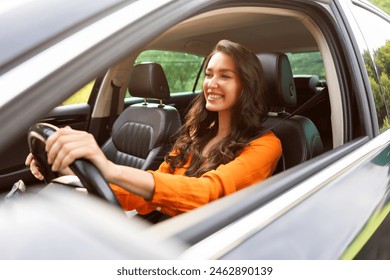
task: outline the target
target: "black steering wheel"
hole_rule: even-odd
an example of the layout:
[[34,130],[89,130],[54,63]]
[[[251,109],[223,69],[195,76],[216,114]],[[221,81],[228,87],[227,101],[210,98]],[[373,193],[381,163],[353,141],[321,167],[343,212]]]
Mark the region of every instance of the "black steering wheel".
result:
[[[80,180],[83,185],[88,191],[88,192],[104,199],[110,203],[120,207],[118,200],[101,173],[98,168],[89,161],[85,159],[77,159],[69,166],[70,168]],[[45,150],[45,144],[48,137],[58,130],[58,127],[47,123],[38,123],[33,125],[32,125],[28,131],[28,142],[29,148],[35,159],[40,166],[40,171],[44,177],[45,183],[50,183],[55,178],[59,176],[58,174],[52,171],[47,159],[47,154]]]

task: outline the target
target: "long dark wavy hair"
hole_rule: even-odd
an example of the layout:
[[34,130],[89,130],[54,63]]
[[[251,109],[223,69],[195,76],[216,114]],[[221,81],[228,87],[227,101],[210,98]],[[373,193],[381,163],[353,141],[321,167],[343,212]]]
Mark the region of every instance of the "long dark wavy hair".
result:
[[207,67],[210,59],[216,52],[221,52],[231,57],[234,62],[242,85],[242,89],[237,102],[232,109],[231,128],[231,134],[222,139],[209,150],[207,157],[202,155],[202,151],[205,146],[212,138],[216,136],[218,129],[218,112],[209,111],[205,108],[206,102],[204,94],[199,94],[193,101],[187,114],[183,125],[178,133],[173,149],[174,153],[167,155],[164,159],[169,163],[172,173],[177,168],[183,167],[187,162],[190,156],[192,156],[192,160],[185,173],[186,176],[199,177],[206,172],[217,168],[219,165],[228,163],[238,156],[244,147],[247,146],[254,136],[262,130],[262,125],[267,115],[268,109],[266,100],[265,85],[262,67],[256,55],[240,44],[226,40],[222,40],[217,43],[214,49],[206,59],[204,66],[204,72]]

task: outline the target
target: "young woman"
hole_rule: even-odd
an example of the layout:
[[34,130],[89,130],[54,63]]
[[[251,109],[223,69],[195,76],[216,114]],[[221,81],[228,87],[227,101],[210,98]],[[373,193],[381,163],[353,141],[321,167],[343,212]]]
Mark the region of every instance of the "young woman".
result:
[[[194,101],[171,152],[156,171],[144,171],[129,167],[115,164],[107,159],[97,144],[93,136],[85,132],[66,128],[60,129],[47,140],[46,147],[49,162],[53,170],[63,172],[77,158],[86,158],[96,165],[111,186],[122,206],[126,211],[135,209],[141,214],[147,214],[157,210],[170,216],[174,216],[188,211],[249,186],[272,175],[282,152],[280,140],[270,131],[259,137],[255,137],[262,129],[262,124],[267,114],[262,67],[256,56],[241,45],[227,40],[221,40],[207,59],[205,65],[205,76],[202,93]],[[34,160],[30,154],[26,161],[35,177],[43,179]]]

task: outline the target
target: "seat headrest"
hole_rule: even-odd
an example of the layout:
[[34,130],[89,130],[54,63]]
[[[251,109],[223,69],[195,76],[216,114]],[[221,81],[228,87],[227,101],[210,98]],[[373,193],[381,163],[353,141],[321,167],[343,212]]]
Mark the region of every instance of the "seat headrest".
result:
[[168,83],[163,69],[160,64],[154,63],[142,63],[134,66],[130,77],[128,85],[128,89],[131,95],[135,97],[163,99],[170,99],[170,92]]
[[299,95],[300,92],[315,92],[320,83],[319,81],[319,77],[316,75],[298,75],[294,77],[294,81],[296,89]]
[[260,61],[263,68],[265,78],[268,90],[269,102],[270,107],[280,107],[295,106],[297,102],[296,91],[292,72],[290,63],[288,57],[283,53],[273,52],[275,53],[263,53],[256,55]]

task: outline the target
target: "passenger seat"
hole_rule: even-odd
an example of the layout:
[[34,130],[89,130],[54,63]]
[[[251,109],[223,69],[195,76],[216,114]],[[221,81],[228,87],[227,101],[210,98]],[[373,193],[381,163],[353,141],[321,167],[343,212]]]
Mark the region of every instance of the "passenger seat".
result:
[[325,82],[319,80],[318,76],[314,75],[298,75],[293,77],[296,86],[297,98],[297,106],[288,111],[291,112],[309,100],[311,100],[311,105],[299,113],[309,118],[310,118],[316,125],[320,133],[324,146],[325,151],[332,149],[333,143],[331,120],[331,110],[327,86]]
[[289,114],[285,108],[295,107],[297,103],[297,95],[291,68],[288,58],[284,53],[275,52],[273,53],[262,53],[257,55],[262,65],[268,90],[268,98],[271,108],[268,119],[264,123],[265,128],[271,128],[282,143],[283,155],[274,174],[304,162],[322,153],[324,149],[320,134],[314,123],[307,117],[296,115],[286,119]]

